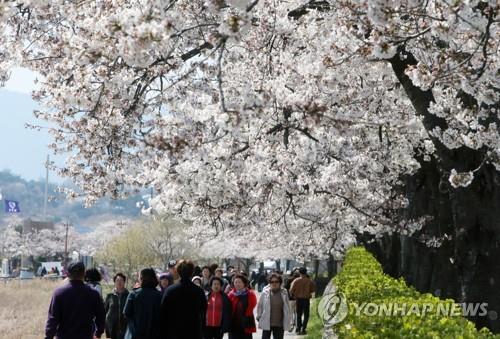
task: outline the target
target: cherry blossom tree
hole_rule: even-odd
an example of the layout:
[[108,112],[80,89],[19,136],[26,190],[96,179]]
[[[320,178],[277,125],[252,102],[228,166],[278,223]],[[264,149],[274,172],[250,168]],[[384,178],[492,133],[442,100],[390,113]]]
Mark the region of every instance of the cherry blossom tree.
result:
[[[8,259],[19,256],[32,257],[50,257],[63,256],[65,247],[65,238],[66,234],[65,225],[59,224],[55,225],[53,229],[43,229],[39,230],[23,231],[22,222],[20,218],[10,219],[7,226],[0,231],[0,256]],[[68,231],[68,250],[71,251],[77,249],[81,246],[80,238],[80,234],[75,231],[71,226]]]
[[100,250],[104,248],[112,239],[124,233],[133,225],[134,221],[130,219],[119,219],[121,220],[112,219],[110,220],[106,220],[96,224],[90,232],[80,234],[75,240],[76,244],[74,249],[80,254],[93,256]]
[[18,250],[21,244],[20,230],[21,220],[10,220],[0,231],[0,257],[9,259],[19,254]]
[[[67,152],[68,159],[60,174],[71,177],[86,195],[89,205],[101,196],[126,197],[131,187],[153,187],[157,193],[151,204],[159,213],[173,213],[192,222],[191,234],[200,241],[216,238],[251,252],[256,248],[275,248],[298,255],[324,256],[341,253],[357,239],[366,242],[380,257],[391,274],[403,275],[418,288],[465,300],[486,300],[497,309],[495,281],[500,281],[495,257],[500,254],[498,220],[500,152],[498,122],[499,88],[499,4],[495,1],[409,1],[361,0],[341,1],[211,0],[67,1],[43,1],[5,2],[3,12],[4,45],[11,58],[44,76],[34,96],[45,108],[35,114],[53,124],[54,152]],[[500,331],[500,322],[495,319],[478,319],[481,324]]]

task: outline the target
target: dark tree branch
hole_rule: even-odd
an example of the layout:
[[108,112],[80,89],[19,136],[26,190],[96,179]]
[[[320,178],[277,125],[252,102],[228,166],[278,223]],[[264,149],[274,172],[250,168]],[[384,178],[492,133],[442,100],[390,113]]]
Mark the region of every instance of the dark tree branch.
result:
[[434,115],[429,112],[428,109],[431,103],[435,101],[431,89],[425,91],[414,85],[410,78],[405,74],[405,70],[410,66],[417,65],[418,62],[413,55],[405,50],[404,46],[400,46],[398,49],[398,53],[392,58],[388,60],[391,64],[394,72],[400,83],[401,83],[417,114],[423,117],[423,124],[428,131],[432,131],[436,127],[440,127],[442,131],[448,127],[445,119]]
[[265,133],[267,134],[274,134],[282,130],[283,130],[283,125],[280,123],[278,124],[270,129],[270,130]]
[[225,37],[221,42],[220,47],[220,51],[218,59],[218,70],[217,77],[219,93],[220,98],[221,109],[223,112],[227,112],[227,109],[225,104],[225,100],[223,88],[222,83],[223,82],[222,77],[222,60],[226,41]]
[[[416,114],[423,117],[422,121],[426,131],[432,132],[437,126],[443,131],[447,129],[448,125],[445,119],[430,113],[428,109],[431,103],[435,101],[431,89],[425,91],[414,85],[410,78],[405,74],[405,70],[410,66],[417,65],[418,62],[412,53],[406,51],[404,46],[398,46],[398,52],[394,57],[388,60],[391,64],[394,72],[399,81],[402,85],[415,110]],[[448,171],[454,168],[458,171],[469,171],[477,168],[484,158],[484,150],[476,150],[463,146],[457,149],[450,149],[443,144],[437,137],[429,136],[433,142],[440,159],[440,165],[444,171]],[[474,103],[475,99],[466,93],[462,92],[460,94],[462,101],[465,105]]]
[[211,49],[214,47],[211,43],[207,42],[205,42],[205,43],[196,48],[193,49],[181,55],[181,59],[184,61],[186,61],[199,54],[204,50],[207,49]]
[[310,133],[307,128],[294,127],[290,127],[293,129],[299,131],[305,135],[309,138],[315,141],[315,142],[319,142],[319,140],[310,134]]
[[259,0],[255,0],[249,4],[248,5],[246,9],[246,12],[249,12],[258,4]]
[[288,17],[294,19],[298,19],[309,12],[309,10],[327,11],[331,9],[331,4],[327,1],[313,1],[313,0],[308,3],[300,7],[290,11],[288,14]]
[[247,142],[243,143],[245,144],[244,146],[235,151],[231,154],[230,158],[232,158],[238,154],[245,152],[246,150],[250,148],[250,144]]
[[490,36],[490,29],[491,25],[494,21],[494,15],[495,11],[491,10],[488,16],[488,22],[482,40],[483,46],[482,50],[483,56],[483,62],[481,66],[478,70],[478,74],[476,79],[479,79],[482,75],[483,74],[486,67],[488,58],[487,51],[487,47]]

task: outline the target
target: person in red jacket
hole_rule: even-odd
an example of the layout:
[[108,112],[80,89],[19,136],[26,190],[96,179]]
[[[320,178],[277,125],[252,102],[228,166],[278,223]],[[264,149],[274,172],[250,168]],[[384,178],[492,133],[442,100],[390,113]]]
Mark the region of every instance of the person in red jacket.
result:
[[232,305],[227,295],[222,291],[223,279],[216,276],[212,277],[210,282],[211,290],[207,297],[207,308],[205,332],[204,339],[223,339],[224,333],[229,332],[231,324],[231,319]]
[[256,333],[256,327],[254,315],[254,309],[257,303],[257,298],[254,292],[248,288],[249,284],[248,278],[244,275],[238,274],[233,277],[234,288],[230,291],[228,296],[232,305],[232,319],[231,328],[229,334],[229,339],[252,339],[252,333]]

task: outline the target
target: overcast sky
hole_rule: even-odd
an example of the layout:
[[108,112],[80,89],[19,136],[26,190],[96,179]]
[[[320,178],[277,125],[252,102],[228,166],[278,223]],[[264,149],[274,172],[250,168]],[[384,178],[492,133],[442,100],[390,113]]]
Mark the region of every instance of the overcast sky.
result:
[[[23,69],[16,69],[12,74],[10,79],[4,88],[0,89],[0,170],[9,169],[12,173],[17,174],[28,180],[37,180],[45,177],[45,170],[44,163],[48,154],[51,156],[51,160],[55,160],[57,164],[63,164],[63,159],[61,156],[55,157],[47,147],[51,140],[46,130],[37,131],[25,128],[26,123],[42,125],[47,127],[47,123],[36,120],[33,115],[33,110],[37,107],[36,103],[32,100],[30,94],[34,86],[35,74]],[[53,171],[49,176],[49,180],[60,182],[60,180]]]

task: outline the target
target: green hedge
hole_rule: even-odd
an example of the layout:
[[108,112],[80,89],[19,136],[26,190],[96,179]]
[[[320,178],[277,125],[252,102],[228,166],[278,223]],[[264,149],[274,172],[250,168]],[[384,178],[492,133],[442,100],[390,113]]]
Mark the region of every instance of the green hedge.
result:
[[[336,333],[340,339],[347,338],[447,338],[500,338],[492,334],[486,329],[477,332],[474,324],[461,316],[451,316],[430,312],[420,314],[401,312],[406,315],[389,316],[385,314],[367,315],[363,310],[357,314],[355,306],[363,305],[363,303],[409,305],[416,304],[419,310],[423,310],[424,304],[435,309],[439,307],[445,308],[455,304],[453,300],[442,300],[430,294],[421,294],[412,287],[407,285],[403,279],[395,279],[383,273],[381,266],[375,258],[362,247],[354,247],[347,252],[342,270],[333,280],[338,292],[342,292],[345,297],[349,310],[346,318],[334,327]],[[369,313],[375,313],[373,306]]]

